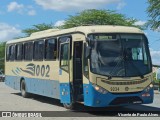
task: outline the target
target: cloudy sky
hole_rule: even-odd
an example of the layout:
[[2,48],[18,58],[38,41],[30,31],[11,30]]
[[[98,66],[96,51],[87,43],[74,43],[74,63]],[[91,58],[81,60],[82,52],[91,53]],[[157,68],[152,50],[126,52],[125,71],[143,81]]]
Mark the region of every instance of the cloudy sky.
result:
[[[0,4],[0,41],[6,41],[11,39],[22,35],[21,30],[27,28],[28,28],[35,24],[46,23],[52,23],[57,26],[62,25],[64,22],[68,17],[68,15],[73,15],[76,13],[81,11],[81,10],[94,8],[95,9],[105,9],[114,10],[120,13],[124,14],[128,17],[132,17],[140,20],[135,24],[142,25],[149,19],[146,12],[146,9],[148,5],[146,0],[3,0]],[[147,36],[149,40],[149,44],[152,57],[152,60],[154,64],[159,64],[160,66],[160,32],[153,31],[151,30],[146,30],[144,31]]]

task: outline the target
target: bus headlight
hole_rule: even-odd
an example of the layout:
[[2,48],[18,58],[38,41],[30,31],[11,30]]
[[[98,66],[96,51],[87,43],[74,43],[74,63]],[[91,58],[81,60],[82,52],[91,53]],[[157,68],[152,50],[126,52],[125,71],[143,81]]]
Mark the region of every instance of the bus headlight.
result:
[[151,83],[150,85],[146,87],[145,92],[149,92],[150,89],[153,88],[153,84]]
[[108,91],[101,87],[94,84],[92,84],[93,88],[100,93],[104,94],[108,93]]
[[153,89],[153,84],[152,83],[149,85],[151,89],[152,87]]

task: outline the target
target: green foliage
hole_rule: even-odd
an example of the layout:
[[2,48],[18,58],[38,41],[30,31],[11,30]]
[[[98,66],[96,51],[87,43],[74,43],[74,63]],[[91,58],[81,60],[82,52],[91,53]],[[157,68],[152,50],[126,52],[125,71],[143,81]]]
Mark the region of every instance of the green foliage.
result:
[[135,22],[138,20],[131,18],[127,18],[125,15],[117,13],[114,11],[107,10],[103,10],[89,9],[90,10],[85,10],[79,13],[78,13],[74,16],[69,16],[69,17],[66,21],[63,26],[63,28],[68,28],[84,25],[115,25],[128,26],[132,26],[137,27],[142,29],[142,26],[135,25]]
[[148,21],[147,26],[152,28],[153,30],[157,30],[160,26],[160,0],[148,0],[149,5],[147,9],[148,14],[151,19],[149,20]]
[[154,72],[153,75],[153,80],[155,84],[158,84],[159,82],[158,78],[157,80],[156,77],[156,72]]
[[103,10],[89,9],[90,10],[85,10],[79,13],[78,13],[74,16],[69,16],[69,17],[66,21],[63,26],[56,27],[51,24],[46,24],[44,23],[35,25],[34,24],[32,28],[28,28],[21,31],[27,36],[30,36],[32,33],[49,29],[56,28],[63,29],[70,28],[83,25],[115,25],[128,26],[132,26],[137,27],[141,29],[143,29],[143,26],[135,25],[135,23],[137,20],[133,18],[127,18],[125,15],[117,13],[114,11],[107,10]]
[[43,23],[41,24],[33,25],[33,27],[32,28],[28,28],[21,31],[27,36],[30,36],[32,33],[45,30],[54,28],[52,26],[52,24],[47,24]]
[[4,73],[4,65],[5,51],[5,44],[7,43],[4,42],[2,43],[0,43],[0,71],[3,71]]

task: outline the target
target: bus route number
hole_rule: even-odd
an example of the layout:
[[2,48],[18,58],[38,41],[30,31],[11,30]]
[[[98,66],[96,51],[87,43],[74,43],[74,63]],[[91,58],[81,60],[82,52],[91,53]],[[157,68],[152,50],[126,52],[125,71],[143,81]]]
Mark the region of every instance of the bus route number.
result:
[[36,76],[40,76],[41,75],[43,77],[49,77],[50,67],[49,65],[45,66],[46,65],[39,66],[41,65],[36,65],[35,68],[35,74]]
[[111,87],[110,90],[113,91],[119,91],[119,87]]

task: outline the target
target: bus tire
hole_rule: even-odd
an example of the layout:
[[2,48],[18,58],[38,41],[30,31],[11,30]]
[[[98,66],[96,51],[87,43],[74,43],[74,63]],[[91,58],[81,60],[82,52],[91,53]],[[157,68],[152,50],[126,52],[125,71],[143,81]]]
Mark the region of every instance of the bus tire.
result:
[[26,85],[25,80],[22,80],[21,83],[21,95],[25,98],[29,97],[29,93],[27,93],[26,89]]
[[67,109],[73,110],[75,107],[75,103],[68,103],[70,104],[66,103],[63,103],[63,106]]

